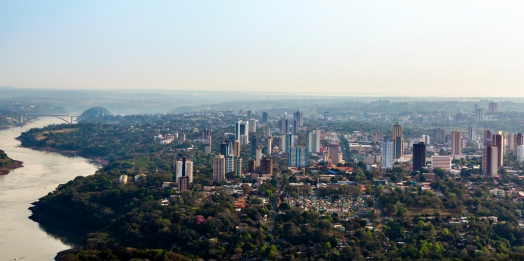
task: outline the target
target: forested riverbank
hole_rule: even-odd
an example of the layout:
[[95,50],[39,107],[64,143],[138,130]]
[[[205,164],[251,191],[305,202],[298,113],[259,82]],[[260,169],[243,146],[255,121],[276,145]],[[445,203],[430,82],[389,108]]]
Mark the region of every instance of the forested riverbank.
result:
[[8,155],[2,150],[0,150],[0,175],[4,175],[8,174],[11,170],[13,170],[17,168],[23,167],[23,163],[19,161],[14,160],[8,157]]

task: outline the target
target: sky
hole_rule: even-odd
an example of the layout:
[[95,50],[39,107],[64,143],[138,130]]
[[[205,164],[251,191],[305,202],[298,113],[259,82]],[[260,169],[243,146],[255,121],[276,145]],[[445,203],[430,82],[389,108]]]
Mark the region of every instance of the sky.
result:
[[389,96],[486,97],[524,97],[524,1],[419,1],[217,1],[18,1],[0,0],[0,85],[24,88],[60,89],[209,90],[253,92]]

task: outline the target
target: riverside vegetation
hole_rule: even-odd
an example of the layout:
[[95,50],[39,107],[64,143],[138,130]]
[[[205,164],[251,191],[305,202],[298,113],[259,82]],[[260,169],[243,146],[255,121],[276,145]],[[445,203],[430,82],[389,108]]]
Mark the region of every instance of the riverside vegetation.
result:
[[12,170],[17,168],[22,167],[22,162],[14,160],[8,157],[6,153],[2,150],[0,150],[0,175],[4,175],[9,173]]

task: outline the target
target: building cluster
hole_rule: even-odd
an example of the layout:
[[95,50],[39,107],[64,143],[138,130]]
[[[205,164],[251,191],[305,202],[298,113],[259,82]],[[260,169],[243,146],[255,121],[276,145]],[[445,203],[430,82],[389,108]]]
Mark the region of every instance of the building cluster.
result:
[[178,138],[178,133],[173,134],[169,134],[169,133],[164,136],[162,134],[158,134],[158,135],[153,137],[153,138],[155,141],[159,141],[160,144],[169,144],[174,141],[174,140]]
[[[308,121],[312,120],[312,115],[297,111],[289,115],[286,113],[277,115],[266,112],[255,113],[247,110],[247,114],[241,113],[233,114],[235,119],[227,118],[229,123],[219,122],[220,127],[235,125],[231,133],[218,134],[224,137],[223,142],[219,143],[217,148],[212,149],[212,130],[207,126],[201,131],[202,136],[195,140],[202,144],[206,153],[213,153],[213,180],[219,182],[252,174],[262,175],[271,174],[275,168],[287,167],[294,171],[304,169],[309,172],[311,166],[316,167],[323,164],[335,169],[349,160],[364,162],[368,170],[377,169],[381,171],[409,161],[414,171],[439,168],[450,172],[454,167],[453,160],[469,158],[479,155],[478,151],[482,151],[482,164],[478,165],[486,176],[496,177],[505,155],[512,154],[520,161],[524,161],[524,147],[522,134],[494,132],[488,129],[479,130],[474,126],[469,126],[466,130],[437,128],[419,137],[405,136],[403,124],[417,120],[426,121],[423,115],[402,116],[392,127],[391,132],[384,133],[377,129],[366,132],[359,131],[343,134],[317,129],[308,129]],[[177,140],[180,145],[186,142],[186,135],[197,131],[188,125],[190,131],[154,136],[154,140],[167,144]],[[490,102],[486,110],[475,105],[475,116],[482,121],[498,113],[498,103]],[[315,121],[325,123],[335,119],[326,111]],[[222,117],[229,112],[222,112],[209,117],[213,120]],[[460,121],[461,115],[448,117],[450,121]],[[320,128],[326,128],[320,123]]]
[[[444,170],[450,170],[452,160],[457,159],[463,159],[477,157],[475,153],[468,155],[464,153],[465,144],[473,144],[473,153],[478,149],[482,149],[482,162],[481,169],[484,174],[489,177],[497,177],[499,168],[504,165],[504,155],[515,155],[518,161],[524,162],[524,136],[520,133],[503,133],[502,131],[494,132],[489,129],[482,129],[482,135],[477,135],[477,131],[475,126],[469,126],[464,132],[456,129],[451,131],[449,135],[446,135],[446,131],[441,128],[434,129],[431,135],[422,135],[418,142],[405,142],[403,134],[402,125],[397,122],[393,127],[391,139],[384,137],[381,146],[381,165],[386,168],[392,168],[395,163],[411,161],[413,171],[419,171],[424,168],[430,167],[435,168],[440,168]],[[493,113],[497,111],[497,104],[490,104],[490,112]],[[428,148],[431,148],[431,157],[428,157]],[[444,150],[445,155],[438,155]]]

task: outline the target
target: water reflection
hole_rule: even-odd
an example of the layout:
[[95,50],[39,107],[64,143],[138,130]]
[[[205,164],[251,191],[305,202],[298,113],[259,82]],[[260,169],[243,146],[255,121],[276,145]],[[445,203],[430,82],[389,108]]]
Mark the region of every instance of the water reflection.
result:
[[50,236],[55,239],[59,240],[61,242],[65,245],[72,247],[80,245],[83,243],[84,236],[80,234],[65,230],[44,224],[38,224],[39,228],[44,231]]

